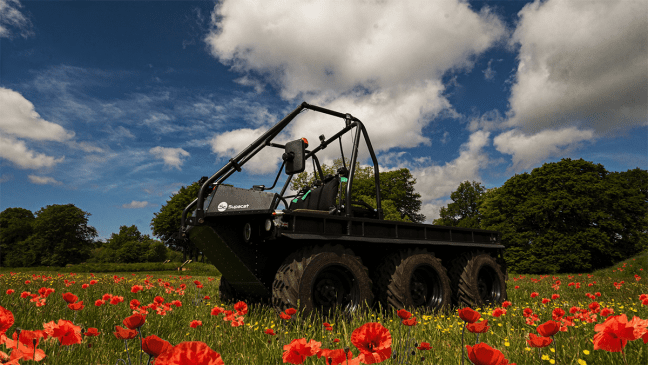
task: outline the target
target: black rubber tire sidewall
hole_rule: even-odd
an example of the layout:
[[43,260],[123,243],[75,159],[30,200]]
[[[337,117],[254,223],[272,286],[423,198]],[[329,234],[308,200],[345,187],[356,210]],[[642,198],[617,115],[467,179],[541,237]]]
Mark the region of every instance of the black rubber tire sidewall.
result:
[[[469,306],[474,308],[479,307],[484,307],[488,305],[496,305],[501,303],[507,299],[506,284],[504,275],[499,265],[491,255],[485,253],[481,253],[471,257],[465,266],[459,279],[457,291],[457,303],[460,307]],[[499,289],[492,290],[497,293],[497,298],[489,302],[482,299],[479,292],[478,285],[479,278],[478,276],[483,269],[490,270],[494,273],[494,278]]]

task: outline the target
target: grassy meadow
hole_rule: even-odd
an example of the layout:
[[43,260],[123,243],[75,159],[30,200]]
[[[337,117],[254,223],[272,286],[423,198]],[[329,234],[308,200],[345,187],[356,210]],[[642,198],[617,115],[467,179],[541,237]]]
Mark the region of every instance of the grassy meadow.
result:
[[[150,356],[140,353],[139,339],[121,340],[114,335],[116,326],[133,313],[130,304],[134,298],[143,306],[158,301],[157,309],[147,308],[146,323],[140,328],[143,336],[156,335],[174,345],[187,341],[201,341],[220,354],[225,364],[283,364],[283,346],[297,338],[321,342],[321,348],[338,349],[350,348],[355,358],[360,352],[351,342],[351,332],[368,322],[379,322],[391,332],[394,358],[384,360],[385,364],[460,364],[463,321],[458,317],[456,309],[443,313],[412,312],[417,322],[412,326],[404,325],[394,311],[383,313],[372,311],[349,317],[336,312],[327,317],[316,315],[306,317],[298,312],[287,320],[268,307],[250,306],[243,316],[243,324],[235,327],[224,319],[224,314],[212,315],[212,309],[218,307],[233,311],[233,304],[222,304],[218,298],[219,275],[209,275],[209,269],[192,271],[189,264],[189,271],[128,271],[113,273],[11,269],[0,270],[0,305],[14,314],[15,323],[6,332],[9,338],[17,330],[42,330],[45,323],[62,319],[72,321],[83,329],[96,328],[100,334],[94,337],[84,336],[81,343],[61,347],[56,337],[41,341],[37,347],[45,352],[40,364],[118,364],[146,364]],[[505,308],[506,313],[496,316],[495,308],[475,308],[491,327],[479,340],[501,351],[510,362],[520,364],[648,364],[648,346],[641,339],[627,343],[622,354],[593,349],[594,327],[609,317],[626,313],[629,321],[635,316],[648,320],[648,305],[641,305],[640,294],[648,294],[648,252],[606,269],[594,272],[542,276],[510,274],[507,285],[509,306]],[[536,334],[536,326],[552,319],[552,310],[562,308],[568,317],[573,306],[582,309],[571,325],[554,336],[555,343],[543,348],[531,348],[527,342],[530,333]],[[68,307],[63,295],[68,292],[76,295],[84,308],[74,311]],[[476,334],[465,331],[464,344],[475,345]],[[304,364],[325,364],[325,359],[312,356],[305,359]],[[526,308],[539,317],[533,325],[527,324]],[[55,289],[45,298],[38,293],[41,288]],[[423,341],[430,344],[430,350],[417,350]],[[0,345],[0,350],[10,354],[10,349]],[[275,335],[266,334],[266,329],[272,329]],[[132,290],[138,284],[142,290]],[[324,325],[324,321],[330,324],[329,330]],[[33,363],[22,359],[19,363]],[[96,301],[107,298],[103,304]],[[199,289],[196,280],[204,287]]]

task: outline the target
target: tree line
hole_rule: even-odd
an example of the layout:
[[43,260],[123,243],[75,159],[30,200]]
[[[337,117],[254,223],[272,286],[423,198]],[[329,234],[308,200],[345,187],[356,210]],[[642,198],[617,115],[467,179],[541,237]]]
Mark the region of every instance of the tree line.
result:
[[[440,209],[440,216],[432,224],[456,227],[496,230],[500,232],[509,271],[526,273],[583,272],[607,266],[648,249],[648,171],[637,168],[623,172],[609,172],[600,164],[567,158],[555,163],[546,163],[528,173],[516,174],[499,187],[487,189],[479,182],[463,181],[451,195],[452,203]],[[201,185],[199,181],[180,188],[155,214],[150,225],[156,240],[140,233],[135,226],[123,226],[105,242],[96,241],[97,231],[86,223],[89,214],[71,204],[46,206],[34,214],[24,208],[8,208],[0,214],[0,264],[7,266],[61,265],[83,262],[125,262],[160,261],[171,257],[197,260],[202,253],[190,242],[178,236],[182,210],[196,197]],[[416,181],[407,168],[380,173],[381,199],[385,219],[405,221],[422,222],[426,219],[421,212],[421,195],[414,190]],[[357,166],[353,182],[352,200],[361,200],[376,208],[375,184],[372,167]],[[304,172],[294,177],[291,187],[295,191],[312,185],[317,180],[313,173]],[[324,174],[333,174],[344,164],[338,159],[331,166],[323,165]]]

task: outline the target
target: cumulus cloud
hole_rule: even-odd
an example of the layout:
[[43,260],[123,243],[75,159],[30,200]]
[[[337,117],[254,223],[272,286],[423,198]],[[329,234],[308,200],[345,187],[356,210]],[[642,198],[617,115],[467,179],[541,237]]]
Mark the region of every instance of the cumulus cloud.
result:
[[647,124],[648,108],[648,31],[648,12],[645,1],[579,1],[537,0],[522,9],[519,14],[520,19],[512,41],[519,45],[519,63],[509,102],[511,107],[507,126],[521,128],[526,133],[577,125],[584,129],[592,129],[598,134]]
[[6,37],[7,38],[11,38],[14,34],[14,32],[18,32],[22,36],[26,38],[32,34],[31,27],[32,26],[31,21],[19,10],[22,6],[18,0],[0,0],[0,38]]
[[10,161],[19,168],[24,169],[36,169],[46,167],[51,167],[63,161],[64,157],[57,158],[33,151],[28,149],[24,141],[18,140],[10,136],[6,136],[0,135],[0,157]]
[[[212,152],[216,153],[218,157],[227,160],[234,157],[263,134],[269,127],[264,126],[256,129],[251,129],[247,128],[234,130],[215,135],[210,142]],[[281,150],[272,148],[265,148],[263,152],[258,154],[245,164],[243,168],[248,172],[252,174],[264,174],[276,171],[280,162]]]
[[24,138],[39,141],[48,141],[65,142],[73,137],[74,133],[66,130],[60,125],[46,121],[36,112],[33,104],[19,93],[6,88],[0,87],[0,133],[0,156],[12,162],[18,167],[23,169],[49,167],[63,161],[64,157],[56,158],[30,150],[24,141],[17,138]]
[[69,139],[73,137],[74,133],[66,130],[60,125],[46,121],[36,112],[33,104],[19,93],[12,90],[0,87],[0,129],[5,133],[18,137],[36,140],[58,141],[61,142]]
[[131,203],[125,204],[122,205],[122,208],[129,209],[134,209],[143,208],[147,206],[148,206],[149,203],[146,201],[137,201],[133,200]]
[[58,181],[51,177],[44,176],[28,175],[29,180],[33,183],[35,184],[44,185],[61,185],[62,183]]
[[[258,81],[269,83],[278,89],[285,100],[304,99],[312,103],[351,113],[371,126],[374,146],[378,151],[396,147],[412,147],[430,142],[420,134],[422,129],[441,112],[453,109],[445,97],[441,76],[449,70],[471,70],[475,56],[489,48],[504,36],[506,31],[502,21],[485,8],[479,13],[474,12],[466,2],[456,0],[428,1],[384,1],[376,2],[356,1],[332,2],[324,0],[305,2],[298,0],[268,3],[261,7],[247,1],[229,1],[218,3],[212,15],[213,29],[206,38],[213,55],[225,64],[244,75],[239,82],[249,84],[260,90]],[[303,123],[296,123],[291,133],[294,139],[310,133],[316,141],[318,135]]]
[[459,155],[456,159],[449,162],[442,166],[434,165],[426,167],[415,169],[412,172],[417,180],[416,187],[416,191],[420,193],[423,202],[441,198],[450,195],[462,181],[477,179],[479,175],[479,170],[487,165],[489,161],[484,149],[489,143],[489,132],[479,131],[472,134],[467,142],[461,146]]
[[547,158],[551,157],[564,155],[566,150],[576,148],[580,142],[593,140],[595,133],[591,130],[580,130],[574,127],[570,127],[553,130],[547,130],[531,135],[527,135],[518,130],[512,130],[501,134],[494,138],[494,145],[499,152],[512,155],[512,169],[517,171],[524,169],[528,169],[540,163]]
[[188,152],[181,148],[168,148],[157,146],[149,150],[149,153],[153,154],[156,157],[163,160],[165,165],[180,170],[182,165],[184,161],[183,158],[191,156]]

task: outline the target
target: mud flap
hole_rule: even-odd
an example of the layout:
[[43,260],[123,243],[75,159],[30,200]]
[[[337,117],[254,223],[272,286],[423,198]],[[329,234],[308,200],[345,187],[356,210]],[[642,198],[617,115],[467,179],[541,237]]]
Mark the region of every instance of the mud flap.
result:
[[271,293],[265,286],[240,259],[228,245],[225,241],[212,227],[204,225],[205,226],[194,226],[188,232],[189,238],[201,251],[205,253],[213,265],[218,269],[231,285],[235,289],[242,294],[261,297],[268,297]]

